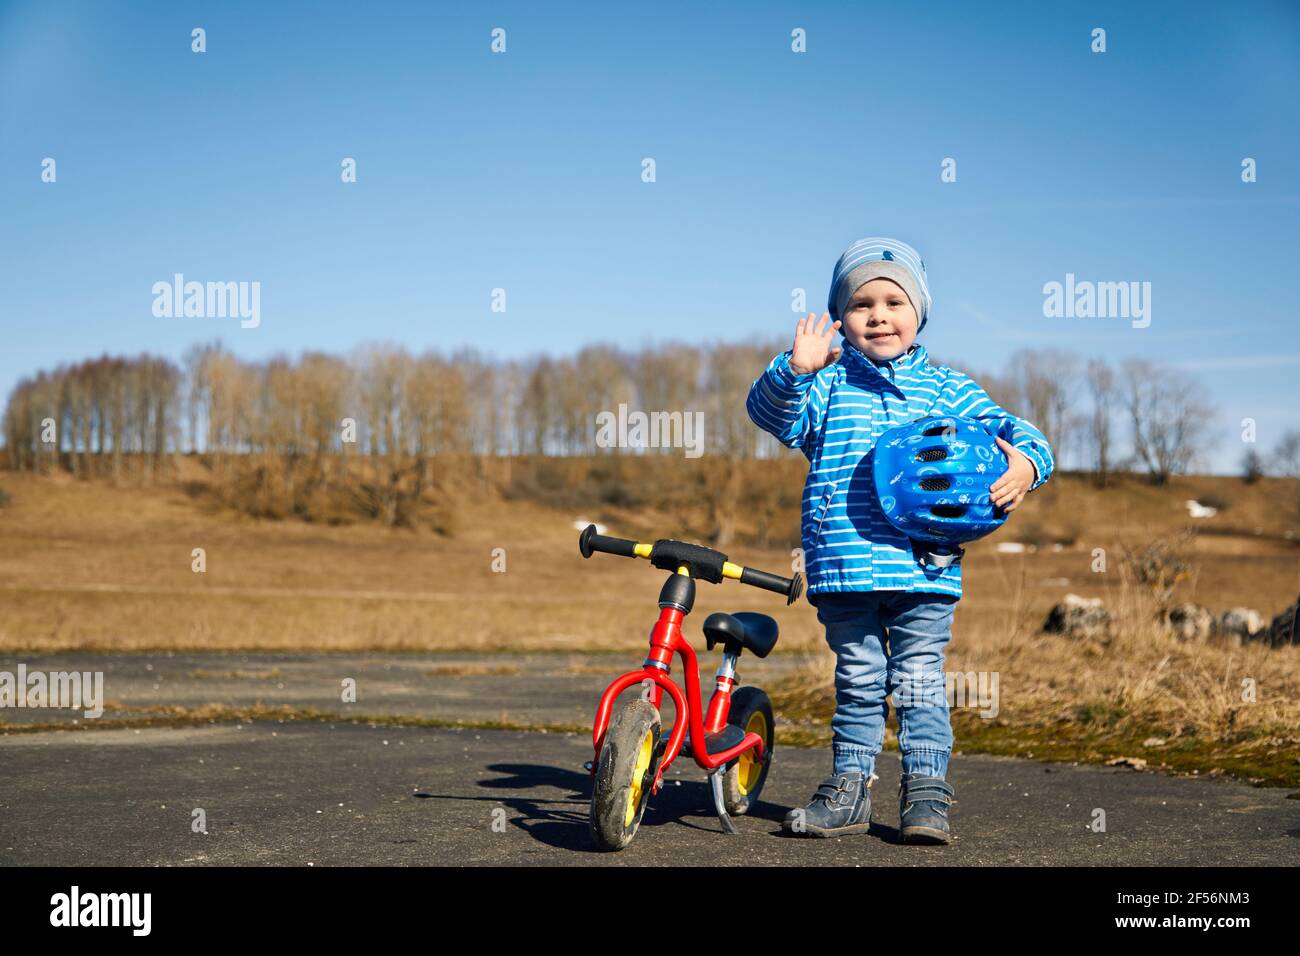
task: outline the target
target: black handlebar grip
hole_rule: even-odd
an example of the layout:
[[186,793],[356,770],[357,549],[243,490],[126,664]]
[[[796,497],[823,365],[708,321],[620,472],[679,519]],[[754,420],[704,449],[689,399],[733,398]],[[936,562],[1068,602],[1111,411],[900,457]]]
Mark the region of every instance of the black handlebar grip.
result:
[[740,579],[741,583],[747,584],[782,594],[787,595],[787,604],[793,604],[803,591],[803,575],[796,572],[792,578],[786,578],[773,574],[746,567],[743,571]]
[[597,551],[627,557],[636,557],[635,550],[636,542],[631,540],[601,535],[596,533],[596,528],[595,524],[590,524],[580,533],[580,551],[584,558],[590,558],[591,554]]

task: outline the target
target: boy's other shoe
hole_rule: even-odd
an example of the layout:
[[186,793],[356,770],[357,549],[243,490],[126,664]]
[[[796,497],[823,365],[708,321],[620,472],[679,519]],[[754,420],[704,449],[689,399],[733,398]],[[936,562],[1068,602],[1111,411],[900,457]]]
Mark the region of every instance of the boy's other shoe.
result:
[[870,781],[865,780],[861,770],[830,774],[818,787],[809,803],[805,808],[789,811],[783,823],[783,829],[795,833],[803,833],[823,837],[865,832],[869,829],[871,812]]
[[900,833],[903,843],[922,844],[946,844],[950,842],[950,830],[947,811],[955,798],[953,789],[943,778],[918,774],[904,774],[900,781]]

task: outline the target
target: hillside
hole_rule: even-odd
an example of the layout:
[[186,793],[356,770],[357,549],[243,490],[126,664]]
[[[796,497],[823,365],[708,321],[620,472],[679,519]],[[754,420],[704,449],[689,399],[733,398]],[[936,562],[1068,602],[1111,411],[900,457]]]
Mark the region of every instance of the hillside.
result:
[[[8,648],[409,648],[537,646],[608,646],[609,630],[639,632],[656,587],[645,564],[606,558],[584,562],[577,553],[575,520],[599,521],[613,534],[643,540],[671,537],[708,542],[721,523],[734,525],[728,551],[737,562],[788,572],[798,533],[803,464],[792,456],[774,462],[740,462],[725,494],[703,459],[523,459],[472,480],[447,479],[431,492],[430,517],[409,528],[390,529],[369,521],[339,526],[249,518],[217,504],[204,492],[201,465],[187,461],[185,481],[140,488],[54,476],[0,473],[0,487],[11,499],[0,510],[0,646]],[[1295,540],[1294,482],[1267,478],[1253,485],[1222,477],[1179,477],[1163,488],[1130,479],[1102,491],[1080,476],[1060,475],[1030,497],[1000,532],[971,546],[960,620],[966,626],[1022,627],[1035,622],[1066,592],[1105,597],[1118,588],[1117,561],[1125,552],[1193,528],[1197,533],[1183,546],[1193,572],[1177,594],[1217,612],[1242,604],[1273,616],[1300,593],[1300,549]],[[788,644],[817,644],[814,609],[803,603],[787,610],[759,591],[740,594],[731,583],[701,589],[702,608],[749,604],[771,611],[790,625]],[[1190,520],[1184,502],[1190,498],[1228,505],[1212,518]],[[997,545],[1026,541],[1038,550],[1000,554]],[[206,573],[190,570],[194,548],[206,549]],[[505,548],[506,573],[490,568],[495,548]],[[1106,550],[1107,572],[1092,571],[1096,548]]]

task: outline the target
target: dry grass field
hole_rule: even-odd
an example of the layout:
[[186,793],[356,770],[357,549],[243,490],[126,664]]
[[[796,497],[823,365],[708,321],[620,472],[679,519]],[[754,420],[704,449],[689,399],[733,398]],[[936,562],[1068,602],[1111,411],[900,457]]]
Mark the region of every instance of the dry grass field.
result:
[[[139,489],[57,475],[0,474],[8,500],[0,509],[0,649],[6,658],[30,652],[180,650],[249,651],[618,650],[635,664],[654,614],[659,575],[646,562],[578,555],[576,520],[599,521],[610,534],[646,540],[666,536],[706,542],[718,516],[701,492],[713,480],[706,460],[662,459],[639,462],[517,462],[508,480],[449,482],[439,508],[455,510],[454,527],[392,529],[369,523],[334,526],[247,518],[212,504],[202,493],[202,467],[186,461],[187,480]],[[1060,475],[1034,495],[998,534],[971,547],[946,670],[999,674],[1000,711],[994,720],[954,710],[960,747],[1072,760],[1140,755],[1152,764],[1229,772],[1268,781],[1300,782],[1300,648],[1179,642],[1156,627],[1154,597],[1124,572],[1124,553],[1197,529],[1180,544],[1191,571],[1171,599],[1200,603],[1216,613],[1245,604],[1272,618],[1300,594],[1295,481],[1188,477],[1159,488],[1131,478],[1102,491],[1080,476]],[[773,614],[783,626],[778,654],[801,655],[807,665],[775,692],[791,739],[824,740],[833,702],[831,662],[814,609],[803,600],[788,609],[775,595],[728,583],[700,587],[691,635],[713,610],[753,609]],[[778,462],[750,462],[734,477],[734,541],[725,549],[737,563],[788,573],[796,537],[803,463],[791,455]],[[1110,641],[1067,639],[1039,630],[1049,608],[1067,592],[1104,598],[1119,623]],[[1214,498],[1226,506],[1213,518],[1190,520],[1184,501]],[[1033,551],[1000,553],[998,542],[1032,541]],[[196,547],[205,551],[206,572],[190,569]],[[1098,548],[1105,550],[1106,571],[1093,571]],[[1254,687],[1254,700],[1243,699],[1243,681]],[[506,571],[492,570],[503,548]]]

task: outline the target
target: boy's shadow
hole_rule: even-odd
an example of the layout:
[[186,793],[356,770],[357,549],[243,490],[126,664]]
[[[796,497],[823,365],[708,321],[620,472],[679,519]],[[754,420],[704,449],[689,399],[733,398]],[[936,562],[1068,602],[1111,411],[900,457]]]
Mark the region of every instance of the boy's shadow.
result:
[[[592,781],[588,773],[550,765],[522,763],[491,764],[488,769],[503,776],[479,781],[481,789],[518,791],[521,795],[502,798],[490,796],[477,798],[508,807],[517,814],[510,822],[538,841],[549,846],[578,851],[599,852],[592,843],[588,831]],[[669,777],[658,793],[651,796],[640,825],[641,830],[652,830],[665,826],[677,826],[725,836],[715,811],[710,786],[703,780],[683,780]],[[782,838],[817,839],[783,830],[782,824],[791,807],[760,799],[742,818],[733,818],[742,828],[744,819],[762,820],[771,826],[769,835]],[[897,828],[873,821],[867,834],[889,843],[901,842]],[[558,799],[539,799],[521,794],[544,788],[567,790],[569,794]],[[425,792],[415,795],[428,800],[436,795]]]
[[[858,833],[850,834],[848,838],[874,838],[891,845],[902,845],[901,832],[897,827],[885,824],[873,818],[866,833]],[[797,833],[787,830],[782,827],[773,836],[784,839],[806,840],[814,843],[823,840],[837,839],[837,837],[821,837],[814,835]],[[783,810],[776,818],[778,825],[783,822],[786,811]]]

